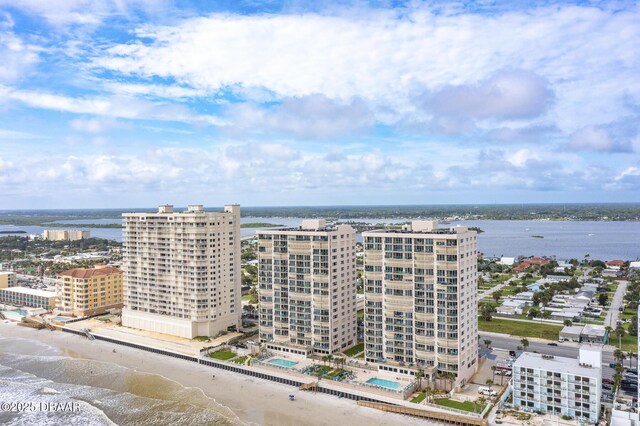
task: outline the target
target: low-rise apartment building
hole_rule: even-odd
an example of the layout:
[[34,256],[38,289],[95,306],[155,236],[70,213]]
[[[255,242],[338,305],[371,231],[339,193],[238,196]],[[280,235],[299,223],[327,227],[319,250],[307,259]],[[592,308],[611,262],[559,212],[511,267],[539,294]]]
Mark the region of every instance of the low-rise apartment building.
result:
[[540,411],[557,415],[564,415],[594,423],[598,421],[600,413],[600,400],[602,377],[602,347],[597,345],[590,346],[582,345],[579,350],[579,355],[577,359],[525,352],[513,363],[513,372],[512,385],[514,407],[531,411]]
[[79,268],[67,270],[58,275],[56,283],[57,302],[55,307],[63,314],[82,317],[106,312],[110,309],[123,308],[123,274],[120,269],[109,267],[97,267],[92,269]]
[[356,298],[357,288],[356,279],[355,230],[349,226],[328,226],[325,220],[304,220],[299,228],[261,230],[258,234],[260,321],[260,340],[270,350],[278,350],[299,355],[318,354],[331,354],[350,347],[357,343],[356,314]]
[[18,307],[22,307],[43,308],[47,310],[52,310],[55,308],[56,298],[56,293],[52,291],[40,290],[16,286],[17,287],[4,288],[0,289],[0,303],[12,305]]

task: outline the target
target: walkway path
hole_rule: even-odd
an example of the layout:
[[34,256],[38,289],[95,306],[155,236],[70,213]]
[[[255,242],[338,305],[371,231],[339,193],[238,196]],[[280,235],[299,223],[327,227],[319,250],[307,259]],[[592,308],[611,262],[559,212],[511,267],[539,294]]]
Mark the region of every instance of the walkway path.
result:
[[605,318],[604,325],[612,327],[614,330],[616,327],[616,322],[619,318],[620,313],[618,308],[622,307],[623,302],[628,282],[626,281],[619,281],[617,289],[611,302],[610,309]]

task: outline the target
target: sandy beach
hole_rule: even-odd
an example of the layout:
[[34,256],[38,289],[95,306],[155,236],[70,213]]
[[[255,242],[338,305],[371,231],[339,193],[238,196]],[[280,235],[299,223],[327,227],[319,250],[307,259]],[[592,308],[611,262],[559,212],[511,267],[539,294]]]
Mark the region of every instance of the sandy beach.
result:
[[[82,337],[66,333],[43,330],[35,330],[8,323],[0,323],[0,336],[25,338],[39,341],[63,350],[69,357],[109,362],[141,372],[161,375],[186,387],[198,388],[207,396],[228,409],[228,416],[238,418],[241,422],[258,425],[333,425],[347,423],[351,426],[363,425],[425,425],[424,420],[357,406],[355,402],[327,395],[302,392],[292,387],[272,382],[198,365],[193,363],[117,345],[102,341],[89,341]],[[288,400],[288,395],[294,393],[297,399],[293,402]]]

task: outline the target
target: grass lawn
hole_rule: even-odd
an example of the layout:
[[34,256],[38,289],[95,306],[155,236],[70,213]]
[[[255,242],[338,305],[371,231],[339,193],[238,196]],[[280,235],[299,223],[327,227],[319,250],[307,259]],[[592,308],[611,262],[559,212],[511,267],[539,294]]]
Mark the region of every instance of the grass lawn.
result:
[[325,377],[333,380],[336,376],[345,371],[346,370],[340,369],[334,369],[329,373],[325,375]]
[[[631,352],[637,353],[638,349],[637,342],[638,344],[638,338],[635,336],[625,335],[621,340],[622,344],[621,348],[625,353],[630,351]],[[609,337],[609,344],[613,346],[618,347],[619,340],[616,334],[612,333]]]
[[228,360],[237,356],[234,352],[221,350],[223,351],[221,351],[215,352],[209,355],[212,358],[220,360]]
[[630,319],[637,316],[637,310],[634,310],[627,308],[620,314],[620,319],[624,320],[625,319]]
[[244,295],[243,297],[242,295],[242,300],[250,301],[251,299],[251,295]]
[[435,402],[438,405],[465,411],[472,412],[482,412],[482,409],[484,409],[484,406],[480,406],[480,404],[475,404],[470,401],[461,402],[453,400],[446,398],[436,399]]
[[426,397],[426,393],[419,393],[416,397],[412,398],[411,401],[413,403],[421,403]]
[[357,318],[358,320],[362,320],[364,317],[364,310],[360,310],[358,311],[357,312]]
[[549,340],[557,341],[559,337],[559,332],[564,327],[540,323],[532,323],[517,321],[505,320],[494,318],[490,321],[485,321],[480,318],[478,322],[479,330],[483,331],[514,335],[514,336],[539,338]]
[[349,349],[344,351],[344,354],[350,357],[352,357],[361,352],[364,351],[364,343],[360,343],[356,345]]

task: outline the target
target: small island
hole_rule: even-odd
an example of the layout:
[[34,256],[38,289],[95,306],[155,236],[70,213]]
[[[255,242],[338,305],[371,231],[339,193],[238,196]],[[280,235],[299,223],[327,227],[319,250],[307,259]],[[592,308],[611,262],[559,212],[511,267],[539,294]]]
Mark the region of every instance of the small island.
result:
[[241,228],[266,228],[281,227],[285,225],[260,222],[253,222],[251,223],[243,223],[241,224]]
[[537,235],[533,235],[529,237],[534,238],[542,239],[545,237],[543,236]]
[[0,231],[0,234],[26,234],[27,232],[23,230],[19,230],[15,231],[11,230],[2,230],[4,231]]

